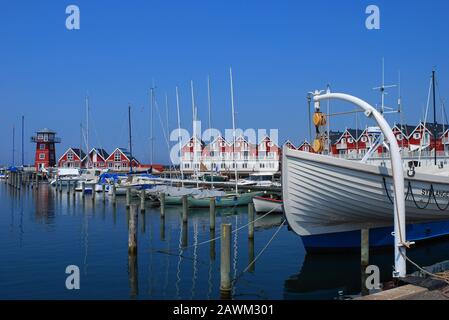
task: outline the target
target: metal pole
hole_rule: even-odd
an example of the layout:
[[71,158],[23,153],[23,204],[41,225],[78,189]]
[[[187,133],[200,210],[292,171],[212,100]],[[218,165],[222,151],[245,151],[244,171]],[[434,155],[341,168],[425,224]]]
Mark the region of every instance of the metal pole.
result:
[[338,99],[350,102],[362,108],[367,116],[374,118],[390,146],[392,174],[393,176],[394,198],[394,227],[395,249],[394,257],[395,265],[395,270],[392,275],[397,278],[406,276],[406,247],[413,243],[406,243],[405,216],[404,176],[402,166],[402,161],[399,146],[390,126],[382,115],[374,108],[366,102],[356,97],[350,95],[339,93],[327,93],[322,95],[315,95],[314,99],[315,103],[315,108],[319,110],[319,101],[326,99]]
[[433,70],[432,73],[432,80],[433,100],[433,108],[434,126],[433,130],[434,150],[434,164],[436,167],[437,163],[437,130],[436,111],[436,102],[435,83],[435,70]]

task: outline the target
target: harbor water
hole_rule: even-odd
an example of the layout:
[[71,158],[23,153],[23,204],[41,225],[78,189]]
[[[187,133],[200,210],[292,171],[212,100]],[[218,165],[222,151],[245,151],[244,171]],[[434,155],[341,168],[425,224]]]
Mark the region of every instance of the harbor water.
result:
[[[300,239],[284,225],[265,251],[247,272],[242,273],[271,239],[283,221],[282,215],[270,215],[256,221],[254,241],[248,240],[247,208],[217,209],[216,231],[212,232],[209,227],[209,210],[189,209],[188,224],[183,226],[181,219],[182,207],[166,207],[165,219],[161,219],[160,208],[146,207],[145,213],[138,213],[138,249],[136,257],[128,255],[128,220],[129,212],[125,205],[125,198],[117,197],[117,205],[113,206],[108,196],[104,203],[100,193],[93,202],[88,194],[83,200],[80,194],[68,195],[65,190],[61,194],[49,185],[40,184],[38,191],[23,187],[20,191],[0,183],[0,299],[220,299],[220,239],[212,240],[219,236],[221,223],[231,223],[233,230],[244,227],[233,234],[231,256],[231,276],[235,281],[232,293],[232,299],[335,299],[342,295],[357,295],[361,290],[360,253],[344,253],[307,255]],[[418,244],[408,254],[421,265],[428,265],[449,259],[449,240],[442,240]],[[390,281],[393,264],[391,251],[371,253],[369,262],[380,267],[382,281]],[[77,265],[80,271],[80,290],[67,290],[65,283],[68,276],[65,272],[68,265]]]

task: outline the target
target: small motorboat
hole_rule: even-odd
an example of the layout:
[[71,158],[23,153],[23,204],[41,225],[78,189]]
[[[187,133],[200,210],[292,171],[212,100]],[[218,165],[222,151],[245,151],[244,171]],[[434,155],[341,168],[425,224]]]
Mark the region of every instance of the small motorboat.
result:
[[254,197],[253,200],[254,206],[257,213],[265,213],[269,212],[276,213],[283,213],[283,201],[279,195],[273,194],[268,194],[270,195],[258,196]]

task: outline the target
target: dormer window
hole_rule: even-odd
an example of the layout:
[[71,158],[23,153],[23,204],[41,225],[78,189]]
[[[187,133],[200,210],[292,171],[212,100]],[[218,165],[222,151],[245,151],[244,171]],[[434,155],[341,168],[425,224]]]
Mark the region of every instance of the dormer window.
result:
[[401,134],[397,134],[396,137],[398,141],[401,141],[403,139],[403,135]]
[[361,140],[361,142],[365,142],[363,143],[367,142],[367,137],[362,137]]
[[419,133],[414,133],[413,138],[416,139],[420,139],[421,138],[421,134]]
[[352,143],[355,141],[351,138],[348,138],[348,143]]
[[121,161],[121,153],[118,151],[116,151],[114,155],[114,161],[117,162]]
[[341,144],[345,144],[346,142],[346,138],[342,138],[341,140]]

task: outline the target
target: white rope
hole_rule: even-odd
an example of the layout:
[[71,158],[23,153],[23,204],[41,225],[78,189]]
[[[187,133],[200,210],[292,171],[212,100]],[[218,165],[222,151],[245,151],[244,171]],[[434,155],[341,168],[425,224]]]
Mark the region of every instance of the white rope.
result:
[[409,262],[419,270],[424,273],[433,278],[439,279],[449,284],[449,278],[447,277],[436,274],[433,273],[426,270],[420,266],[400,251],[399,251],[403,258],[407,260]]
[[284,225],[286,221],[285,219],[264,247],[254,259],[248,265],[233,281],[234,284],[244,273],[248,271],[251,267],[265,251],[274,239]]
[[[248,226],[252,223],[254,223],[259,220],[262,219],[275,210],[278,209],[279,206],[283,206],[281,205],[279,205],[277,206],[265,214],[254,220],[232,231],[232,233],[235,233]],[[202,245],[207,244],[214,241],[221,239],[221,235],[211,239],[207,240],[199,243],[198,244],[189,246],[184,248],[184,250],[186,250],[190,248]],[[163,250],[154,250],[163,253],[168,253],[171,251]]]

